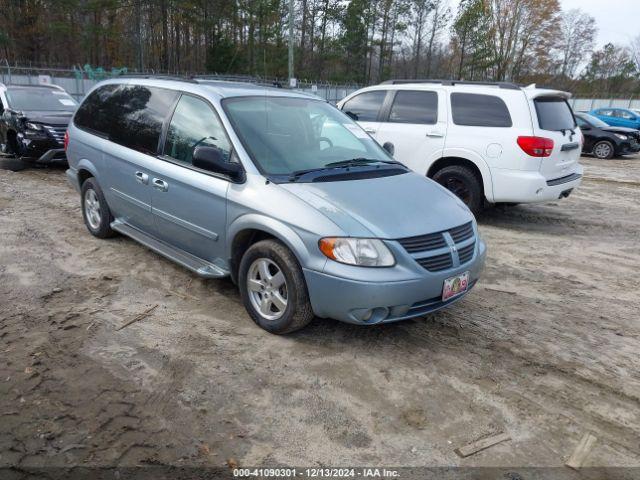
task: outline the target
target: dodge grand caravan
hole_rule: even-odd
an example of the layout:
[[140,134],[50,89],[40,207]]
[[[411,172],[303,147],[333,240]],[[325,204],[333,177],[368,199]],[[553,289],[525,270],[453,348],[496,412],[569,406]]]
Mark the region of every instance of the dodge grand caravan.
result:
[[523,88],[511,83],[484,83],[445,81],[393,80],[357,91],[338,103],[339,108],[356,120],[380,145],[391,142],[395,150],[394,157],[418,173],[433,179],[458,195],[475,213],[486,203],[528,203],[548,201],[566,197],[580,184],[583,168],[579,163],[582,137],[567,100],[571,95],[560,91],[530,87]]
[[424,315],[459,300],[478,280],[486,252],[472,213],[459,199],[438,184],[396,162],[350,118],[331,105],[312,96],[261,87],[220,82],[136,78],[104,81],[89,93],[75,115],[67,133],[68,178],[80,193],[85,226],[95,237],[106,238],[118,231],[206,278],[229,276],[238,284],[245,307],[256,324],[273,333],[289,332],[307,325],[314,315],[360,324],[388,322]]

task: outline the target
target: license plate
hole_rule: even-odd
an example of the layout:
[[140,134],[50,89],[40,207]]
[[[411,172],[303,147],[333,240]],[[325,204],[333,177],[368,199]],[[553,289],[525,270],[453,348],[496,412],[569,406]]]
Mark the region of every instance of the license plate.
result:
[[442,298],[442,302],[452,298],[457,296],[467,291],[468,285],[469,275],[468,271],[461,274],[445,279],[443,289]]

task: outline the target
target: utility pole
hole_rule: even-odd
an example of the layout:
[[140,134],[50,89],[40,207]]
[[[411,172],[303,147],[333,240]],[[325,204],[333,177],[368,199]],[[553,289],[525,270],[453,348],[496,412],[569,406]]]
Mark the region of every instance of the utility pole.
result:
[[292,80],[294,77],[294,0],[289,0],[289,28],[288,61],[288,68],[289,86],[292,86]]

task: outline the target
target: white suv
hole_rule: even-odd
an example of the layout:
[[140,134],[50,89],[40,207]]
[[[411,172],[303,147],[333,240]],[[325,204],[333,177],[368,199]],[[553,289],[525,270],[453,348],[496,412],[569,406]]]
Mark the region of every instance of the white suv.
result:
[[337,106],[357,121],[377,142],[393,152],[395,158],[417,172],[430,177],[458,195],[475,213],[486,203],[521,203],[542,202],[567,197],[581,182],[583,167],[578,163],[583,139],[567,100],[569,93],[530,86],[525,88],[509,83],[484,83],[445,81],[392,80],[379,85],[361,89],[340,101]]

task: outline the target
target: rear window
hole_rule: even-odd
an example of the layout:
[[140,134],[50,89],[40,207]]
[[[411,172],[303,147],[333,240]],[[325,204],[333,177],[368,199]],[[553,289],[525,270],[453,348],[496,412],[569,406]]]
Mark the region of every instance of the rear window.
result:
[[74,119],[75,126],[104,135],[110,140],[126,147],[148,154],[156,154],[163,123],[179,92],[165,89],[140,85],[106,85],[91,93],[79,108]]
[[565,99],[557,97],[539,97],[534,100],[536,110],[538,118],[539,127],[544,130],[557,131],[575,129],[576,123],[572,111]]
[[512,122],[509,111],[504,101],[497,96],[477,94],[461,93],[451,93],[452,115],[454,124],[464,126],[507,127],[512,127]]
[[347,101],[343,106],[342,110],[352,118],[357,121],[376,121],[381,108],[386,96],[386,91],[379,90],[379,91],[366,92],[358,95]]
[[437,122],[438,102],[437,93],[428,91],[397,91],[390,111],[389,122],[399,123],[422,124],[434,124]]

